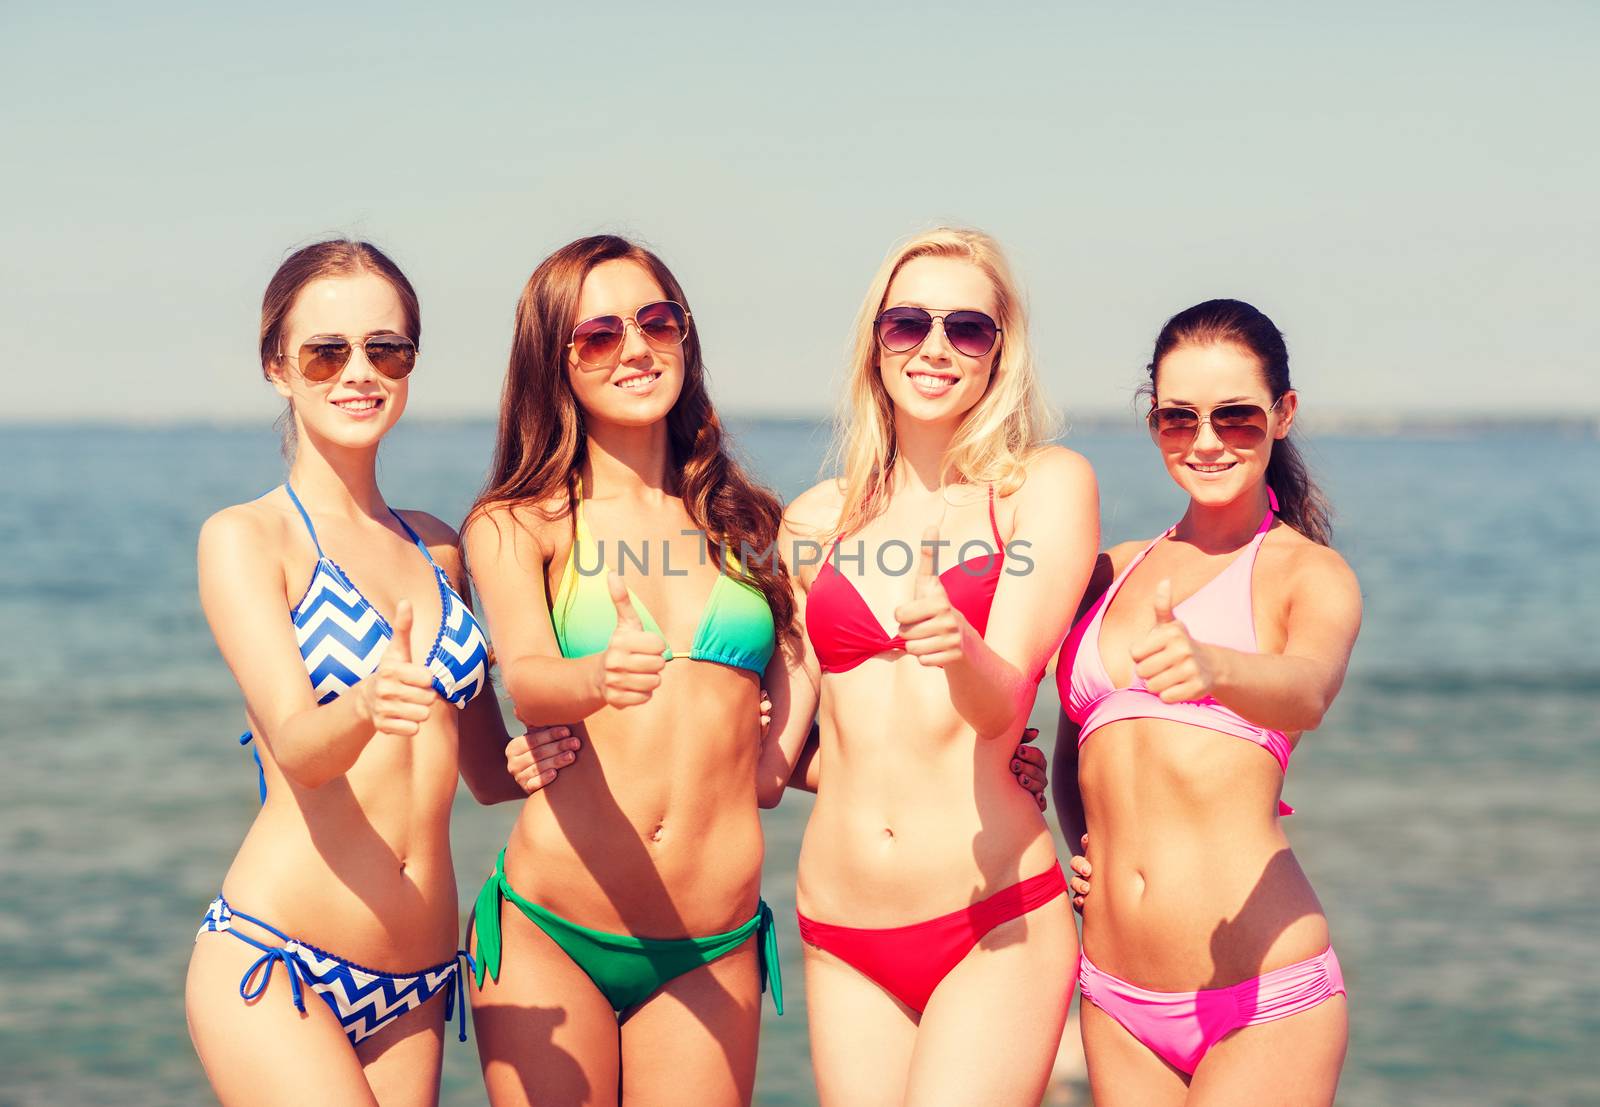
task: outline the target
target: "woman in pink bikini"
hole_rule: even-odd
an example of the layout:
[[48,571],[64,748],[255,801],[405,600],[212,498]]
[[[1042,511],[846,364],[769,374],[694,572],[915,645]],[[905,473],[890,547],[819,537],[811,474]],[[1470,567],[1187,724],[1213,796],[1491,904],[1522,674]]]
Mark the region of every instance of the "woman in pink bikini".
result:
[[1237,300],[1212,300],[1175,315],[1161,331],[1149,366],[1150,430],[1169,472],[1191,498],[1183,518],[1155,541],[1122,544],[1102,555],[1080,616],[1059,657],[1057,678],[1063,709],[1054,780],[1060,819],[1070,842],[1086,832],[1096,891],[1083,900],[1082,1032],[1095,1102],[1100,1105],[1331,1104],[1348,1042],[1345,989],[1323,910],[1278,824],[1283,773],[1300,734],[1318,726],[1341,685],[1362,614],[1354,573],[1330,547],[1326,504],[1288,438],[1297,408],[1283,336],[1264,314]]
[[821,1104],[1037,1104],[1041,1098],[1063,1027],[1076,971],[1075,934],[1062,875],[1041,811],[1007,771],[1042,674],[1090,574],[1099,540],[1094,475],[1080,455],[1047,444],[1020,297],[994,241],[973,231],[939,230],[917,237],[890,254],[870,288],[859,320],[842,451],[843,474],[804,493],[786,511],[782,547],[801,582],[808,676],[774,689],[773,735],[760,769],[764,803],[780,795],[805,739],[817,684],[823,785],[806,831],[797,871],[812,1056]]

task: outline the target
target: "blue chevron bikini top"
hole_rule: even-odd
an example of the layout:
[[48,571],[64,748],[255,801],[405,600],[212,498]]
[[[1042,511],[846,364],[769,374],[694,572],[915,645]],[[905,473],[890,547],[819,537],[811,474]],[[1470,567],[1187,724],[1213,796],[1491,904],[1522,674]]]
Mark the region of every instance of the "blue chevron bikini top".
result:
[[[304,594],[290,612],[300,650],[319,706],[330,702],[376,671],[393,629],[359,591],[341,567],[323,551],[310,518],[291,486],[283,485],[301,516],[319,557]],[[397,512],[390,511],[422,552],[434,571],[441,602],[441,622],[432,647],[422,663],[432,676],[434,689],[440,696],[460,709],[479,692],[487,680],[488,649],[484,631],[417,533]],[[259,790],[264,802],[265,782],[258,753],[252,750],[257,765]],[[238,739],[242,745],[251,742],[253,735],[248,731]]]

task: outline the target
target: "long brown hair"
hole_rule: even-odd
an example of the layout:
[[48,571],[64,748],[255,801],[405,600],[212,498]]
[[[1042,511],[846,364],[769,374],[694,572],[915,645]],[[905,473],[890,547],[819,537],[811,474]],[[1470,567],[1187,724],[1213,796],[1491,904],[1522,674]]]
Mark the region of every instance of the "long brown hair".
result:
[[[588,455],[583,410],[571,389],[567,373],[567,347],[584,278],[598,265],[613,260],[631,260],[646,270],[670,298],[689,309],[682,286],[655,253],[616,235],[596,235],[576,240],[550,254],[531,274],[517,304],[511,353],[502,395],[496,445],[490,473],[466,520],[497,506],[531,507],[547,519],[569,516],[578,496],[579,475]],[[744,572],[768,603],[781,637],[792,646],[797,642],[796,613],[786,568],[775,554],[782,509],[777,497],[750,478],[726,450],[722,426],[706,391],[702,351],[697,329],[691,326],[683,346],[684,380],[680,396],[667,417],[670,459],[677,492],[695,526],[705,534],[715,556],[717,545],[734,553],[755,552],[744,560]]]
[[[373,273],[390,282],[401,304],[405,336],[420,348],[420,305],[414,288],[399,267],[385,254],[369,242],[347,239],[334,239],[315,243],[295,251],[282,262],[269,282],[262,303],[259,338],[259,352],[264,378],[271,378],[271,363],[293,354],[280,348],[286,322],[301,291],[312,282],[326,278],[351,276],[366,272]],[[292,454],[296,439],[292,403],[278,422],[286,458]]]
[[[1282,333],[1266,315],[1246,302],[1229,299],[1214,299],[1191,307],[1170,318],[1159,333],[1148,368],[1149,382],[1140,389],[1153,400],[1160,361],[1173,350],[1185,346],[1223,344],[1236,346],[1255,355],[1274,401],[1291,389],[1288,350]],[[1310,540],[1325,545],[1332,544],[1331,509],[1326,497],[1314,481],[1291,435],[1272,443],[1265,479],[1278,500],[1278,516]]]

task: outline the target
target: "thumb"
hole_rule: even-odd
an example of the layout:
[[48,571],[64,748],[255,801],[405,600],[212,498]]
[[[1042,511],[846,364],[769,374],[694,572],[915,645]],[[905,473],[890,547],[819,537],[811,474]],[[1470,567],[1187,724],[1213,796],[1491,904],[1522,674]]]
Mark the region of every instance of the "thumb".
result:
[[918,568],[914,584],[914,599],[926,596],[937,582],[937,569],[936,562],[939,537],[939,530],[937,526],[931,525],[923,531]]
[[608,589],[617,612],[617,629],[642,630],[642,623],[634,608],[626,586],[615,572],[607,574]]
[[400,662],[409,663],[412,659],[411,639],[413,624],[413,609],[409,600],[400,600],[397,606],[392,626],[392,638],[387,653],[388,657]]
[[1157,625],[1175,622],[1172,607],[1171,596],[1172,590],[1170,580],[1162,580],[1158,585],[1154,594],[1153,600]]

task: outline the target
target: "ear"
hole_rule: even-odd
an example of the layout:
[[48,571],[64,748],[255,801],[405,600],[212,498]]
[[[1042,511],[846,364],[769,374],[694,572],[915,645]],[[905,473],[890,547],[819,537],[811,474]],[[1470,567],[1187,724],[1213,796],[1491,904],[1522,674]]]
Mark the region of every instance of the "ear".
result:
[[1298,404],[1297,393],[1292,389],[1283,393],[1278,402],[1277,413],[1278,424],[1274,432],[1274,439],[1283,440],[1289,433],[1295,420]]
[[291,370],[287,360],[274,355],[269,361],[266,373],[267,378],[279,395],[287,400],[292,398],[292,388],[288,379],[288,374]]

